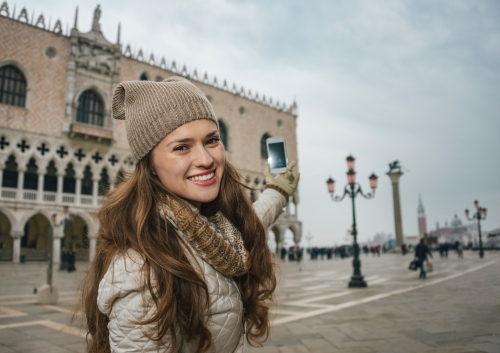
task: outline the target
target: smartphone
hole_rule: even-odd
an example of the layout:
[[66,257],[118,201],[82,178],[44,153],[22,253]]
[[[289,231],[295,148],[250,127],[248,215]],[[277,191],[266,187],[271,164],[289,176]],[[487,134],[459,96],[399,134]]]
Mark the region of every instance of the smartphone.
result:
[[288,164],[288,160],[286,152],[286,146],[284,137],[280,136],[275,137],[271,137],[266,140],[268,155],[268,161],[270,168],[271,174],[280,174],[285,172]]

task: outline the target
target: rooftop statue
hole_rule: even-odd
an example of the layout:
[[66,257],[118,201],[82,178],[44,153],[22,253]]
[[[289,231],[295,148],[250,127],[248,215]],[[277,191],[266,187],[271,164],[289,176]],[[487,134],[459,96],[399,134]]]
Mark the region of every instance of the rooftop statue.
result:
[[99,31],[100,33],[100,26],[99,22],[101,14],[100,5],[98,5],[94,12],[94,16],[92,26],[92,31]]

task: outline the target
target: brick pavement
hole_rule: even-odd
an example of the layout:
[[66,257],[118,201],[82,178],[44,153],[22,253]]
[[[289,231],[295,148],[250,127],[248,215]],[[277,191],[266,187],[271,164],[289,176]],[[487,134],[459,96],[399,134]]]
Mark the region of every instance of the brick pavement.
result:
[[[500,263],[500,252],[487,252],[484,259],[480,260],[476,253],[465,252],[465,259],[459,259],[452,253],[448,259],[434,259],[434,271],[424,280],[418,278],[418,273],[407,271],[410,256],[386,255],[376,258],[362,256],[362,271],[369,285],[366,289],[348,290],[347,281],[352,270],[350,260],[303,262],[300,267],[295,263],[281,263],[280,283],[271,336],[261,349],[245,348],[247,352],[273,353],[308,352],[500,352],[500,274],[498,270]],[[67,324],[74,302],[75,288],[87,264],[79,264],[77,273],[55,272],[54,281],[61,291],[61,302],[54,306],[38,306],[32,288],[43,283],[45,276],[45,265],[41,263],[16,264],[0,263],[0,352],[84,352],[82,333]]]

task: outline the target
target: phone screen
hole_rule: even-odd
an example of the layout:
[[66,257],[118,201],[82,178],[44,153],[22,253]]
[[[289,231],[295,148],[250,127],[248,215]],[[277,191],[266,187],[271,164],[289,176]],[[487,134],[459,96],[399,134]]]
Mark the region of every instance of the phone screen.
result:
[[286,165],[285,148],[284,143],[280,142],[276,143],[269,143],[269,162],[271,169],[281,168],[285,168],[288,166]]

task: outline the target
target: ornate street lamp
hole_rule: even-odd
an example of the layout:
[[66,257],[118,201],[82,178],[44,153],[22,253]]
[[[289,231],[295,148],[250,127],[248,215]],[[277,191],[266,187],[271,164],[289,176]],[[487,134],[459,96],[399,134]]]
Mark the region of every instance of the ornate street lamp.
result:
[[369,177],[370,185],[372,192],[370,193],[364,194],[359,183],[356,183],[356,173],[354,169],[355,165],[355,158],[351,155],[346,158],[348,168],[347,175],[348,184],[344,187],[344,193],[342,197],[338,196],[334,196],[335,186],[335,182],[331,177],[326,181],[328,190],[333,201],[340,202],[348,195],[352,200],[353,221],[351,233],[353,237],[353,250],[354,254],[353,265],[353,274],[349,283],[349,288],[360,288],[367,287],[367,283],[365,282],[360,270],[361,264],[359,257],[359,247],[357,241],[357,234],[355,208],[355,196],[360,195],[367,199],[374,198],[378,178],[374,173]]
[[476,212],[471,216],[473,217],[469,217],[469,211],[467,208],[465,211],[466,218],[469,220],[476,220],[478,221],[479,243],[480,252],[479,253],[480,258],[484,258],[484,253],[483,248],[481,231],[480,220],[485,220],[487,215],[487,210],[488,209],[479,207],[479,203],[476,199],[474,202],[474,206],[476,207]]

